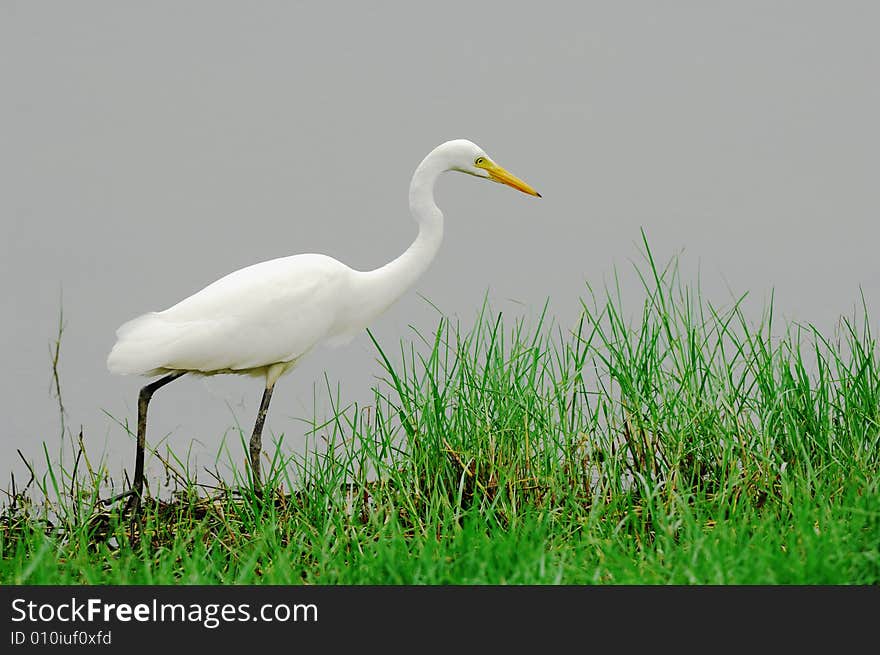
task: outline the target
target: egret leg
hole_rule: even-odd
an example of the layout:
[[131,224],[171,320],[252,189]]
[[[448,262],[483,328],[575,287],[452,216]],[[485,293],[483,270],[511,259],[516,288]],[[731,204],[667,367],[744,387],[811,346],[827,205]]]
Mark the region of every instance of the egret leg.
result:
[[255,492],[260,493],[262,488],[260,468],[261,440],[262,431],[274,388],[274,381],[266,386],[257,416],[249,446],[250,461],[253,479],[253,485]]
[[148,405],[153,394],[160,388],[184,375],[186,371],[176,371],[145,386],[140,390],[138,401],[138,414],[137,437],[135,469],[130,499],[128,505],[136,516],[139,512],[144,483],[144,458]]

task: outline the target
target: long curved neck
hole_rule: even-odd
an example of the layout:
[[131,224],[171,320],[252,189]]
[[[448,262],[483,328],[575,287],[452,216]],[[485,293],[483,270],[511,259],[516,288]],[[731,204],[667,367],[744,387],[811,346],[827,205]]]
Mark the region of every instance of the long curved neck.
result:
[[362,310],[370,319],[384,311],[415,283],[428,267],[437,253],[443,237],[443,214],[434,202],[434,185],[440,174],[447,170],[444,161],[430,153],[416,169],[410,184],[409,199],[411,214],[418,224],[419,230],[417,237],[407,250],[395,259],[382,267],[363,273],[363,301]]

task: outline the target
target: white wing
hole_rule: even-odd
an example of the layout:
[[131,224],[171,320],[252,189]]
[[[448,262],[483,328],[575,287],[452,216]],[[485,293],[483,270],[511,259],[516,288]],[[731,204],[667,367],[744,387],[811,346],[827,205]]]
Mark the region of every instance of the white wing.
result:
[[151,373],[166,370],[183,370],[204,372],[243,371],[298,359],[324,338],[336,335],[347,327],[340,324],[351,299],[354,271],[335,259],[322,255],[306,254],[267,261],[238,270],[220,279],[165,311],[145,314],[121,326],[117,332],[118,339],[108,358],[108,368],[115,373]]

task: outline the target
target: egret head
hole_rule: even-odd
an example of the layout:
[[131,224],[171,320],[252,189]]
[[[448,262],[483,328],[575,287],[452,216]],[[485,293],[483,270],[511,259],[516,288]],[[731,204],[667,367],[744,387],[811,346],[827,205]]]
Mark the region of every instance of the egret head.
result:
[[443,146],[449,162],[448,169],[461,172],[507,185],[530,195],[542,197],[537,191],[525,182],[510,173],[491,159],[482,148],[468,140],[461,139],[447,142]]

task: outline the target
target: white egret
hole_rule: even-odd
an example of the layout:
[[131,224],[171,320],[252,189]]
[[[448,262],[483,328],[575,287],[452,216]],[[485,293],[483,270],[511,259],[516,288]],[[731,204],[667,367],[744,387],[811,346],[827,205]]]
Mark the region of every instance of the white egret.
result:
[[433,149],[418,166],[409,185],[409,208],[418,225],[418,236],[406,251],[386,265],[371,271],[358,271],[324,254],[301,254],[266,261],[233,272],[164,311],[144,314],[122,325],[117,332],[117,340],[106,361],[111,373],[164,376],[144,386],[139,392],[135,473],[129,493],[137,513],[142,492],[148,402],[156,390],[187,373],[206,375],[230,373],[264,377],[265,387],[249,446],[254,489],[260,491],[261,434],[275,383],[320,341],[347,342],[400,297],[428,267],[440,245],[443,233],[443,215],[434,200],[435,181],[445,171],[457,171],[508,185],[527,194],[541,197],[534,189],[491,160],[482,148],[467,140],[451,140]]

